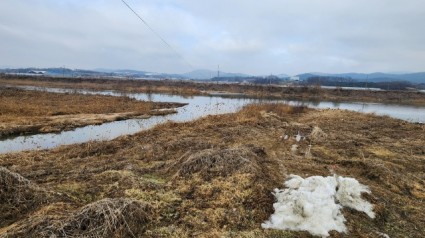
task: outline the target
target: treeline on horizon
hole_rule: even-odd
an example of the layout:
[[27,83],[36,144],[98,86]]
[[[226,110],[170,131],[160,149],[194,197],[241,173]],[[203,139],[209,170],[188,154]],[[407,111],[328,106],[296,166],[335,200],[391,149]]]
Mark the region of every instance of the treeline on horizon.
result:
[[289,79],[284,79],[271,75],[273,76],[262,77],[258,76],[242,77],[237,76],[231,77],[215,77],[210,80],[212,81],[225,82],[229,82],[242,83],[246,82],[254,84],[280,84],[287,81]]
[[[261,85],[268,85],[272,84],[274,85],[285,84],[289,82],[295,85],[306,86],[321,86],[344,87],[376,88],[387,90],[408,90],[412,89],[425,90],[425,83],[416,84],[406,81],[401,80],[393,81],[389,81],[392,80],[378,82],[364,81],[359,81],[351,78],[330,76],[312,76],[300,81],[292,81],[288,78],[280,78],[273,75],[263,77],[259,76],[243,77],[234,76],[230,77],[215,77],[209,80],[213,82],[222,82],[245,83]],[[85,77],[71,77],[65,74],[66,77],[61,80],[76,82],[77,81],[83,81],[87,79],[96,80],[100,82],[105,82],[111,80],[98,75],[95,77],[89,77],[92,75],[88,75]],[[0,71],[0,78],[26,78],[30,79],[36,76],[15,75],[11,75]],[[47,81],[56,81],[57,77],[46,77],[42,74],[42,78]],[[138,81],[139,80],[129,78],[128,80]],[[169,78],[161,78],[165,80]]]
[[[309,86],[322,86],[345,87],[374,88],[377,88],[385,90],[407,90],[410,88],[425,89],[425,83],[419,84],[414,84],[410,82],[406,81],[400,80],[395,81],[390,79],[387,81],[377,82],[359,81],[351,78],[330,76],[313,76],[301,81],[293,82],[300,85]],[[214,78],[210,81],[243,83],[244,82],[255,84],[282,84],[288,82],[290,78],[279,78],[275,76],[268,76],[264,77],[226,77]]]
[[302,84],[307,85],[333,86],[336,87],[352,87],[373,88],[377,88],[385,90],[406,90],[410,88],[416,88],[423,89],[425,88],[425,84],[421,84],[417,85],[411,83],[407,81],[401,81],[403,80],[395,81],[372,82],[364,81],[359,81],[349,78],[338,77],[322,76],[315,76],[307,79],[302,82]]

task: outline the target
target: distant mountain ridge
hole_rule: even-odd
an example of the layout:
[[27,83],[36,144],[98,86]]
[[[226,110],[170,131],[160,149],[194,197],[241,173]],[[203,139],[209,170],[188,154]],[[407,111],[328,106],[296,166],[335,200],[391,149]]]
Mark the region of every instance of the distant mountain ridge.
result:
[[[46,75],[55,76],[88,76],[99,77],[103,76],[131,78],[154,78],[159,79],[163,78],[176,79],[184,79],[207,80],[217,77],[218,72],[211,70],[196,70],[189,72],[180,74],[160,73],[128,69],[104,69],[100,68],[92,70],[74,69],[63,68],[59,67],[55,68],[39,68],[32,67],[28,68],[20,68],[14,69],[12,68],[0,69],[0,73],[10,73],[27,74],[31,71],[43,71]],[[358,81],[378,82],[407,81],[416,84],[425,84],[425,72],[409,73],[402,73],[398,74],[394,73],[379,73],[381,72],[367,74],[363,73],[346,73],[334,74],[314,72],[295,75],[302,81],[312,77],[335,77],[351,79]],[[227,78],[268,77],[266,76],[257,76],[239,73],[220,72],[220,77]],[[281,79],[287,79],[291,77],[286,74],[277,74],[276,76]]]
[[[71,69],[67,68],[38,68],[33,67],[29,68],[18,68],[16,69],[12,68],[0,69],[0,73],[28,74],[33,71],[43,71],[45,75],[56,76],[108,76],[142,78],[162,78],[185,79],[208,80],[212,78],[217,76],[217,71],[207,70],[196,70],[189,72],[181,74],[160,73],[137,70],[127,69],[109,69],[99,68],[92,70]],[[247,74],[235,73],[220,72],[220,77],[250,77]]]
[[380,72],[368,74],[360,73],[349,73],[335,74],[319,73],[316,72],[312,73],[308,73],[296,75],[302,80],[305,80],[311,77],[318,76],[335,77],[348,78],[359,81],[380,82],[402,81],[406,81],[417,84],[421,83],[425,83],[425,72],[398,74],[380,73]]
[[[186,77],[187,78],[203,80],[207,80],[218,76],[218,71],[206,70],[195,70],[190,72],[182,74],[182,76]],[[219,71],[220,77],[249,77],[250,75],[239,73],[231,73],[223,72]]]

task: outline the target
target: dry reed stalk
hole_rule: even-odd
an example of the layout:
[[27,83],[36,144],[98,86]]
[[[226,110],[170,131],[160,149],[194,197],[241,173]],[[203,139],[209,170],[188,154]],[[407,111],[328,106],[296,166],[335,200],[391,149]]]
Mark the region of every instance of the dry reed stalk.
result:
[[0,167],[0,227],[11,222],[18,218],[22,215],[37,207],[37,205],[44,203],[48,200],[48,194],[44,191],[19,174],[11,171],[3,167]]
[[61,237],[139,237],[145,230],[147,224],[150,220],[151,210],[149,206],[136,200],[126,199],[122,198],[116,199],[107,198],[87,205],[72,214],[67,218],[56,228],[54,233]]
[[220,176],[230,176],[236,172],[258,174],[261,170],[259,163],[262,159],[258,155],[265,152],[258,148],[239,147],[237,148],[233,148],[220,150],[214,149],[206,149],[189,156],[180,166],[177,176],[188,177],[198,172],[204,178]]

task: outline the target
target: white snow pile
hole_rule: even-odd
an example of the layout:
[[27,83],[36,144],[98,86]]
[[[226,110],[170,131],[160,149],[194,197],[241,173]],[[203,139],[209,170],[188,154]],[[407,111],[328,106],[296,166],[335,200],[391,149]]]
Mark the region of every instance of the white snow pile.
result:
[[365,212],[369,217],[374,218],[373,205],[361,198],[361,193],[371,193],[368,187],[359,183],[356,179],[350,178],[345,178],[337,175],[325,177],[319,176],[313,176],[305,179],[296,175],[290,175],[290,177],[285,183],[286,189],[280,190],[276,188],[274,194],[277,198],[277,202],[273,204],[275,211],[271,216],[269,220],[262,224],[262,227],[266,229],[273,229],[299,231],[307,231],[313,235],[325,237],[329,236],[329,231],[333,230],[345,233],[347,230],[344,223],[346,220],[341,211],[341,207],[349,207],[358,211]]

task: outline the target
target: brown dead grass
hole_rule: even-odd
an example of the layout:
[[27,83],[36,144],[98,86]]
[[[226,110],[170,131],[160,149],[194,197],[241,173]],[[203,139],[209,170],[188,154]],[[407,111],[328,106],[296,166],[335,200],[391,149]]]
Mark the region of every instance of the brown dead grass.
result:
[[144,232],[151,215],[149,206],[138,201],[127,199],[109,199],[108,198],[86,205],[65,219],[65,221],[58,227],[56,229],[55,233],[58,233],[58,236],[71,237],[108,237],[112,236],[121,237],[136,237]]
[[51,116],[77,114],[97,114],[110,113],[127,112],[130,110],[148,112],[154,108],[154,104],[147,102],[139,102],[133,99],[126,97],[120,97],[97,95],[86,95],[67,93],[53,93],[37,91],[28,91],[10,88],[2,88],[0,92],[1,102],[2,121],[14,120],[18,117],[28,117]]
[[238,172],[258,174],[262,170],[258,163],[262,162],[260,156],[266,153],[260,148],[238,147],[240,148],[222,149],[224,150],[211,149],[203,150],[193,154],[183,161],[178,159],[175,166],[180,168],[177,173],[177,176],[188,177],[198,173],[203,179],[210,179],[219,176],[229,176]]
[[11,222],[15,221],[21,217],[25,214],[33,210],[37,206],[47,202],[49,199],[49,194],[19,174],[11,171],[3,167],[0,167],[0,227],[7,225]]
[[[100,237],[139,237],[144,233],[151,218],[151,208],[146,204],[135,200],[119,198],[120,199],[110,199],[106,198],[89,204],[67,215],[62,214],[57,211],[60,215],[48,215],[52,208],[47,208],[45,212],[35,214],[31,217],[11,227],[5,229],[5,235],[9,237]],[[55,204],[64,209],[69,207],[64,204]]]
[[[56,224],[73,224],[72,220],[82,221],[81,217],[92,217],[96,228],[104,223],[97,219],[104,209],[94,205],[107,199],[127,199],[150,205],[142,214],[150,214],[149,219],[141,215],[136,219],[142,219],[143,230],[139,230],[138,236],[153,237],[312,237],[307,232],[263,230],[260,226],[272,213],[274,198],[271,193],[274,188],[282,188],[285,177],[290,174],[296,174],[304,177],[316,175],[329,176],[333,171],[342,176],[353,177],[371,188],[372,193],[364,198],[375,205],[376,218],[372,220],[362,213],[348,209],[344,210],[350,237],[377,237],[379,231],[393,237],[422,237],[425,233],[424,227],[425,161],[425,126],[388,118],[336,110],[304,110],[299,113],[274,108],[287,107],[283,105],[274,105],[271,109],[266,106],[258,105],[244,108],[240,113],[205,117],[196,121],[185,123],[167,123],[132,136],[121,137],[113,141],[88,143],[62,147],[54,150],[0,155],[0,165],[20,174],[43,189],[62,195],[58,200],[35,206],[18,219],[3,218],[8,225],[0,229],[0,235],[22,236],[36,234],[31,232],[38,227],[45,231],[49,226],[64,228]],[[125,237],[130,235],[124,226],[120,226],[107,235]],[[138,228],[133,224],[128,226],[133,233]],[[331,237],[345,236],[332,231]],[[298,133],[304,138],[297,142],[295,137]],[[294,144],[299,145],[295,153],[291,149]],[[75,235],[85,235],[77,229]]]
[[0,88],[0,138],[13,135],[22,134],[57,132],[64,130],[68,130],[83,126],[137,117],[143,115],[145,116],[171,113],[175,110],[159,112],[157,109],[170,108],[181,106],[181,104],[171,103],[165,103],[143,102],[126,97],[105,96],[99,95],[64,94],[34,91],[27,91],[10,88]]
[[298,114],[307,111],[307,107],[303,106],[291,106],[286,104],[278,103],[262,103],[260,104],[250,104],[244,107],[238,114],[239,118],[243,120],[244,119],[251,120],[254,118],[259,119],[263,117],[282,117],[287,116],[293,114]]

